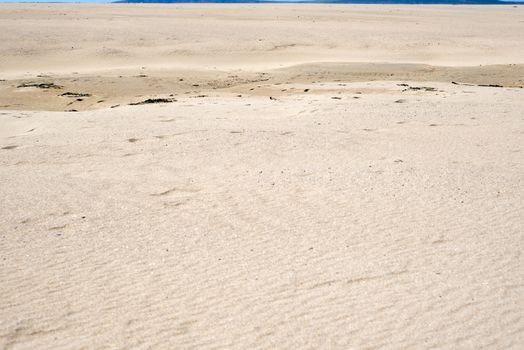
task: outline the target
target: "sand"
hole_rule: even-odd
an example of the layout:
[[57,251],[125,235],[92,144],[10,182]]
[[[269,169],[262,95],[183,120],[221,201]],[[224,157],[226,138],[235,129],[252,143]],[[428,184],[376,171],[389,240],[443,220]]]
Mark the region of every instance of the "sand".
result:
[[0,4],[0,339],[1,349],[186,349],[193,348],[252,349],[422,349],[520,349],[524,344],[524,57],[524,6],[492,6],[160,5]]

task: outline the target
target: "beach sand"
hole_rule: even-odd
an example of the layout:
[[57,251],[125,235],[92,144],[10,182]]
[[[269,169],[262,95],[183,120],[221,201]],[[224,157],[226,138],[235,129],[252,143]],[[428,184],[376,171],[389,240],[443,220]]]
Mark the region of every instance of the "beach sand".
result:
[[524,345],[524,11],[524,6],[248,5],[162,5],[0,4],[0,349],[215,349],[426,349],[521,349]]

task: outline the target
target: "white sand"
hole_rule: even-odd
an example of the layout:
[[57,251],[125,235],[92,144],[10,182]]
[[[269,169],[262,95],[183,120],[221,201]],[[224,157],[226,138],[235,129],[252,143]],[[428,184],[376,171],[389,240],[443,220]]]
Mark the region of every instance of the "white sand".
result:
[[[442,6],[72,5],[0,5],[0,134],[0,349],[184,349],[189,348],[260,349],[424,349],[521,349],[524,343],[524,157],[524,36],[524,8]],[[174,99],[169,103],[129,106],[149,98]],[[60,88],[17,87],[51,82]],[[70,91],[88,96],[59,96]]]

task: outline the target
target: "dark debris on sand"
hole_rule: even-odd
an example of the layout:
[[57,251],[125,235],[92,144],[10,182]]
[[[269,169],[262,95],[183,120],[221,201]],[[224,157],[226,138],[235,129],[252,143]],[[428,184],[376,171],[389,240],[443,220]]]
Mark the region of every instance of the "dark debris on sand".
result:
[[[463,83],[454,81],[450,82],[454,85],[474,86],[483,87],[503,88],[505,87],[507,87],[502,85],[496,84],[475,84]],[[517,88],[522,88],[522,86],[512,86]],[[511,86],[507,86],[510,87],[512,87]]]
[[60,89],[63,87],[62,86],[54,84],[55,83],[39,83],[29,82],[27,83],[23,83],[17,86],[17,88],[22,88],[33,87],[43,89]]
[[397,84],[397,85],[402,87],[406,87],[406,88],[402,90],[402,92],[410,90],[411,91],[421,91],[421,90],[430,92],[437,91],[437,89],[433,87],[419,86],[420,87],[412,86],[411,86],[407,84],[403,83],[401,84]]
[[147,99],[143,101],[133,103],[129,103],[129,105],[139,105],[150,104],[165,103],[169,103],[176,102],[177,100],[173,98],[154,98],[152,99]]
[[88,93],[82,93],[70,92],[66,92],[61,94],[60,95],[60,96],[69,97],[89,97],[92,95]]

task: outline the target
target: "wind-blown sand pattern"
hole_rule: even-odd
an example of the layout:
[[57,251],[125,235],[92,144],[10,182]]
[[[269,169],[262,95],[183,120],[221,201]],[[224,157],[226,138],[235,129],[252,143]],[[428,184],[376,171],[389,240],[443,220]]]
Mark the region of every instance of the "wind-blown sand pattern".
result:
[[0,5],[0,300],[0,349],[145,349],[149,348],[384,349],[521,349],[524,344],[524,139],[524,7],[400,6],[114,5]]

